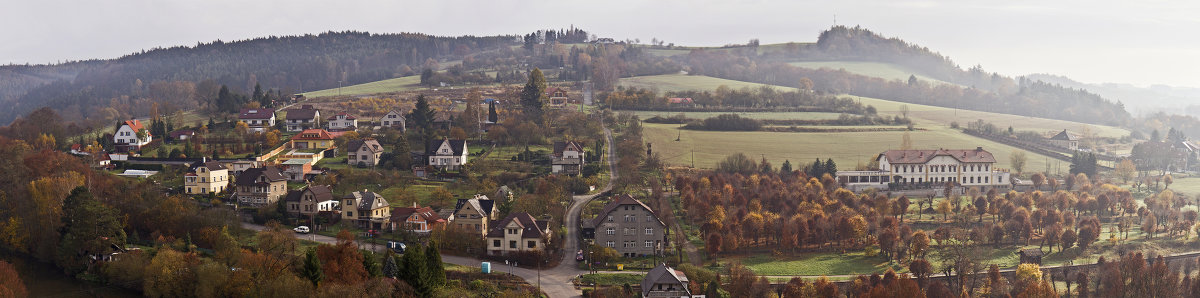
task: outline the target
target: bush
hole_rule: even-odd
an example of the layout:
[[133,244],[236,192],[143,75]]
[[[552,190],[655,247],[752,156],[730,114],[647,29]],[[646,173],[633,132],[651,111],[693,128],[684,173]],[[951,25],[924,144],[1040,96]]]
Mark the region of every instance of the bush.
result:
[[758,120],[747,118],[743,118],[736,114],[723,114],[715,117],[708,118],[699,123],[695,122],[689,124],[684,128],[693,129],[715,131],[756,131],[762,129],[762,122]]

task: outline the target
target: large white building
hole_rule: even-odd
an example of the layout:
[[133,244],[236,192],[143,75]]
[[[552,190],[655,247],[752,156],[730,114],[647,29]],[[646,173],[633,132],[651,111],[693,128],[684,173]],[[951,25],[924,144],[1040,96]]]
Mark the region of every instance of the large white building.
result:
[[1010,175],[1006,170],[994,168],[997,159],[989,152],[978,146],[975,150],[967,149],[905,150],[891,150],[881,153],[876,159],[879,165],[879,171],[838,171],[837,178],[842,185],[853,190],[860,190],[868,188],[887,189],[894,187],[903,189],[914,188],[942,188],[946,182],[952,182],[957,186],[986,188],[990,187],[1003,188],[1011,187]]

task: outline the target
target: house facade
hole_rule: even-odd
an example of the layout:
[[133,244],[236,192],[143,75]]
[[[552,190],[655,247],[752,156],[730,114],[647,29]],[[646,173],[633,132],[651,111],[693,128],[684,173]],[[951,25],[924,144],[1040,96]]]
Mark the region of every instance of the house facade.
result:
[[184,185],[185,193],[192,195],[202,195],[212,193],[219,193],[224,192],[230,183],[228,169],[226,166],[218,162],[206,162],[206,160],[202,160],[191,165],[188,173],[184,175]]
[[471,231],[477,233],[480,237],[484,237],[489,230],[489,223],[497,219],[499,211],[494,201],[483,195],[476,195],[470,199],[458,199],[455,207],[452,226],[456,228]]
[[294,109],[287,111],[285,118],[286,122],[285,123],[288,131],[301,131],[321,127],[320,120],[320,112],[311,105],[302,105],[302,107],[298,109]]
[[433,141],[428,144],[426,154],[428,158],[428,165],[444,170],[457,170],[468,162],[468,157],[467,142],[464,140],[455,140],[445,139],[440,141]]
[[1066,149],[1073,151],[1078,150],[1078,144],[1079,142],[1078,137],[1070,133],[1065,129],[1064,130],[1051,137],[1047,141],[1048,143],[1054,146]]
[[276,124],[275,110],[267,108],[268,109],[241,109],[239,116],[239,121],[246,123],[252,132],[264,132],[268,130]]
[[235,181],[236,191],[235,196],[239,204],[244,206],[261,207],[278,201],[287,191],[287,180],[278,169],[271,167],[264,167],[260,168],[253,168],[245,170]]
[[489,231],[486,238],[486,246],[489,255],[506,255],[517,252],[542,251],[550,241],[550,232],[547,221],[537,219],[525,212],[514,212],[507,217],[499,221]]
[[344,112],[340,112],[328,118],[326,124],[328,130],[333,131],[351,131],[357,129],[358,123],[357,118],[354,116]]
[[391,110],[380,119],[380,123],[382,127],[387,128],[393,128],[398,129],[401,131],[405,131],[406,127],[405,118],[404,114],[396,110]]
[[689,282],[684,272],[672,268],[664,264],[660,264],[646,273],[641,284],[642,297],[692,297],[688,288]]
[[1006,189],[1011,187],[1010,174],[1005,170],[994,168],[996,161],[993,155],[981,147],[974,149],[899,150],[890,150],[880,154],[877,158],[879,165],[879,171],[838,171],[837,178],[842,185],[856,191],[868,188],[887,189],[891,186],[906,187],[919,187],[940,189],[948,182],[961,187],[999,188]]
[[334,146],[334,137],[327,131],[323,129],[307,129],[289,139],[291,143],[291,148],[298,149],[327,149]]
[[346,147],[347,155],[347,164],[355,166],[364,167],[377,166],[384,150],[377,140],[370,138],[365,138],[348,142]]
[[586,162],[584,149],[579,143],[572,141],[560,141],[554,143],[554,151],[551,158],[552,162],[552,173],[560,174],[575,175],[580,174],[583,166]]
[[309,185],[302,189],[298,190],[289,190],[285,200],[287,203],[286,209],[289,215],[307,218],[321,212],[334,212],[339,204],[338,200],[334,198],[331,187],[323,185]]
[[393,231],[409,231],[420,234],[427,234],[436,229],[443,227],[446,221],[439,216],[431,207],[419,207],[415,204],[411,207],[401,207],[393,208],[391,215],[391,222],[389,228]]
[[546,90],[546,96],[548,100],[549,105],[553,107],[563,106],[567,103],[569,98],[565,89],[556,87],[551,87]]
[[313,159],[290,159],[280,164],[283,168],[282,173],[289,181],[306,181],[309,173],[313,172],[312,167],[313,163]]
[[668,231],[665,224],[659,219],[652,209],[640,201],[627,194],[619,196],[604,207],[591,224],[595,232],[595,244],[612,248],[626,257],[634,257],[646,255],[654,255],[662,251],[667,243]]
[[229,164],[228,166],[232,172],[232,174],[236,176],[242,174],[246,169],[261,167],[262,163],[256,160],[238,160]]
[[364,189],[361,191],[356,191],[343,197],[341,202],[342,212],[342,220],[347,220],[355,223],[361,228],[380,230],[389,224],[391,217],[391,209],[388,201],[378,194]]
[[[123,121],[114,134],[114,144],[118,151],[133,151],[138,150],[143,146],[150,143],[153,137],[148,129],[138,119]],[[143,137],[138,138],[138,132],[144,133]]]

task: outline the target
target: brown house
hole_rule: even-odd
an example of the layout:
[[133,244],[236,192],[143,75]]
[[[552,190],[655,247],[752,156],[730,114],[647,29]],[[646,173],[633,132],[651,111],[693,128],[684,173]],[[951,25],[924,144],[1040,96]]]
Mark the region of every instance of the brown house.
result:
[[391,221],[390,226],[391,230],[396,231],[404,230],[422,234],[430,233],[433,230],[443,227],[446,221],[440,217],[438,213],[433,211],[431,207],[419,207],[415,204],[411,207],[401,207],[393,208],[391,215]]
[[287,180],[278,169],[271,167],[266,167],[262,168],[253,168],[245,170],[235,181],[236,192],[234,196],[240,205],[255,207],[260,207],[277,202],[280,197],[286,194],[287,190]]

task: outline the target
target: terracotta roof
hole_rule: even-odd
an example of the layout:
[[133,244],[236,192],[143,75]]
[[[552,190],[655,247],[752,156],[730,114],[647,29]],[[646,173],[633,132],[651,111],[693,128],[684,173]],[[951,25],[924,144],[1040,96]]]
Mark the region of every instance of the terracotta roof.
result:
[[438,213],[434,212],[431,207],[397,207],[392,209],[392,222],[402,223],[408,220],[406,219],[415,213],[427,223],[432,224],[442,220]]
[[320,111],[316,109],[309,105],[303,105],[300,109],[296,109],[288,110],[285,119],[290,120],[297,120],[312,119],[316,118]]
[[269,119],[274,117],[275,110],[268,108],[262,108],[258,109],[241,109],[239,115],[239,119]]
[[[134,119],[135,120],[127,120],[123,122],[123,125],[128,126],[132,129],[135,133],[145,128],[142,123],[138,120]],[[147,129],[146,133],[149,134],[149,132]]]
[[547,234],[545,230],[548,223],[545,221],[535,220],[533,216],[524,212],[514,212],[505,218],[490,226],[494,227],[488,232],[487,237],[504,237],[505,233],[505,229],[509,223],[515,220],[523,229],[521,238],[526,239],[541,238]]
[[922,164],[927,162],[936,156],[949,156],[961,162],[984,163],[992,163],[996,162],[995,158],[992,154],[978,146],[975,150],[963,149],[948,149],[926,150],[888,150],[880,155],[881,158],[887,158],[888,163],[895,164]]
[[331,140],[335,137],[329,132],[323,129],[307,129],[296,135],[291,138],[291,140]]
[[1072,134],[1068,133],[1066,129],[1063,130],[1063,131],[1050,138],[1050,140],[1059,140],[1070,141],[1074,141],[1078,140],[1078,138]]
[[563,152],[569,149],[580,152],[584,152],[583,147],[576,142],[572,141],[567,141],[565,142],[561,141],[557,141],[553,144],[554,148],[554,156],[561,157]]
[[180,137],[180,136],[187,135],[191,136],[195,135],[195,130],[186,129],[184,130],[177,130],[169,133],[169,137],[173,139],[176,139]]
[[564,93],[563,97],[567,97],[566,94],[566,90],[562,88],[555,87],[551,87],[551,88],[546,89],[546,96],[549,97],[553,97],[554,93],[560,91]]
[[693,102],[692,98],[668,98],[669,103],[676,104],[680,104],[685,103],[689,104],[693,103]]
[[273,167],[261,167],[259,168],[252,168],[245,170],[242,174],[238,176],[235,182],[236,185],[242,185],[247,186],[252,185],[256,185],[259,176],[265,176],[268,182],[273,182],[286,181],[286,179],[278,169]]
[[622,194],[616,199],[605,206],[600,213],[597,213],[597,217],[592,220],[592,227],[596,227],[603,223],[611,212],[623,205],[635,205],[640,206],[654,215],[660,225],[665,226],[665,225],[661,220],[657,218],[657,214],[649,207],[639,200],[638,200],[627,194]]
[[380,153],[384,151],[382,146],[380,145],[378,141],[372,138],[366,138],[362,139],[349,141],[346,146],[348,152],[358,152],[365,147],[369,152],[376,153]]

